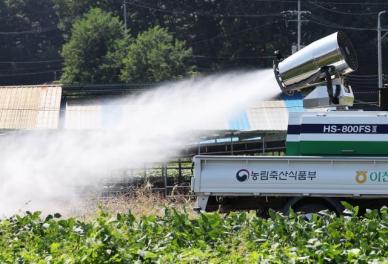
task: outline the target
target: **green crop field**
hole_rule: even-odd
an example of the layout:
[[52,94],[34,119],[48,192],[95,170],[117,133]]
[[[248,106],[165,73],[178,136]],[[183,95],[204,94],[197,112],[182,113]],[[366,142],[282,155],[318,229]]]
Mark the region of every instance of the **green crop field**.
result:
[[0,223],[0,263],[365,263],[370,262],[379,263],[388,261],[388,208],[383,208],[379,211],[371,211],[362,216],[357,216],[357,208],[347,207],[347,215],[338,217],[324,212],[319,215],[313,215],[312,220],[305,220],[303,216],[292,213],[286,217],[272,211],[268,219],[257,218],[253,213],[230,213],[228,216],[216,213],[195,216],[167,208],[162,216],[146,216],[136,217],[131,213],[112,215],[101,211],[91,220],[83,221],[72,218],[63,219],[59,214],[43,217],[37,212],[2,219]]

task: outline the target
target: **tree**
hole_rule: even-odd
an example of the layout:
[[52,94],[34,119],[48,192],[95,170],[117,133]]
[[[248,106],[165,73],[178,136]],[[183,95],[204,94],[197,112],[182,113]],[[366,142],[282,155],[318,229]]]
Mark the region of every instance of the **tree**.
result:
[[128,48],[128,52],[123,62],[124,64],[124,68],[121,72],[121,80],[126,82],[130,81],[135,82],[157,82],[167,80],[176,79],[189,74],[195,69],[186,62],[192,55],[192,50],[185,47],[185,42],[183,41],[175,40],[171,34],[166,29],[156,26],[138,35],[136,39]]
[[121,15],[120,8],[122,5],[122,0],[67,0],[49,0],[53,2],[55,11],[59,19],[58,27],[63,33],[64,38],[67,39],[70,37],[70,33],[73,25],[75,21],[81,18],[86,13],[93,8],[100,8],[103,10],[111,12],[116,16]]
[[65,44],[62,51],[62,55],[64,59],[64,71],[62,78],[62,83],[113,83],[119,81],[119,74],[122,67],[122,59],[125,54],[125,49],[129,42],[128,35],[119,19],[110,13],[105,12],[98,8],[93,8],[82,18],[74,23],[69,41]]

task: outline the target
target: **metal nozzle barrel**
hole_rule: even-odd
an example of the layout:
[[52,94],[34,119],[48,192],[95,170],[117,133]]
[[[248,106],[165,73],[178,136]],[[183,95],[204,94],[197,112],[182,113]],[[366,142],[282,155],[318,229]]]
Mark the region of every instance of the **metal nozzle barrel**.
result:
[[344,76],[358,69],[358,65],[357,56],[354,48],[348,37],[342,32],[336,32],[312,43],[282,61],[281,57],[278,53],[274,62],[274,70],[276,78],[283,92],[286,93],[294,91],[298,91],[313,86],[324,83],[328,74],[322,71],[323,68],[330,69],[330,74],[333,75]]

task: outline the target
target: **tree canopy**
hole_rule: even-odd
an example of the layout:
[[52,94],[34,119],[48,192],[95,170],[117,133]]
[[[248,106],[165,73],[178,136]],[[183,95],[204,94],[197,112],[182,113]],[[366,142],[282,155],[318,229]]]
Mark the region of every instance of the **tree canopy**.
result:
[[81,19],[75,22],[71,32],[71,36],[69,40],[63,47],[62,54],[64,58],[64,70],[62,78],[62,83],[110,83],[119,81],[119,75],[126,47],[129,43],[129,38],[121,21],[110,13],[105,12],[98,8],[93,8]]
[[124,67],[121,73],[121,80],[125,82],[157,82],[174,79],[185,76],[193,70],[193,67],[189,66],[186,61],[191,58],[192,53],[191,49],[186,49],[184,41],[174,40],[173,36],[165,29],[158,26],[156,26],[140,34],[132,44],[128,48],[127,56],[124,59]]
[[99,8],[107,12],[111,12],[113,15],[118,16],[123,1],[113,0],[57,0],[51,0],[54,5],[54,9],[59,21],[58,23],[58,27],[63,33],[64,39],[69,39],[73,24],[79,19],[81,19],[83,15],[89,11],[94,8]]

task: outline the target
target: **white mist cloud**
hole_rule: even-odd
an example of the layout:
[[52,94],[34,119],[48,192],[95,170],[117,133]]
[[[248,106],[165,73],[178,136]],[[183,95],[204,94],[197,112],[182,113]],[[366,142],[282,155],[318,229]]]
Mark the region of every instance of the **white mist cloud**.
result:
[[77,198],[77,193],[84,188],[95,185],[101,179],[109,177],[110,171],[142,166],[146,163],[165,161],[174,156],[197,135],[198,131],[224,128],[226,118],[256,102],[271,99],[280,93],[271,69],[263,71],[230,73],[166,84],[158,88],[134,97],[129,97],[119,101],[124,105],[124,111],[118,119],[114,112],[111,117],[117,119],[113,128],[84,131],[63,131],[23,133],[0,137],[0,215],[15,213],[19,210],[61,210],[59,201],[69,202]]

